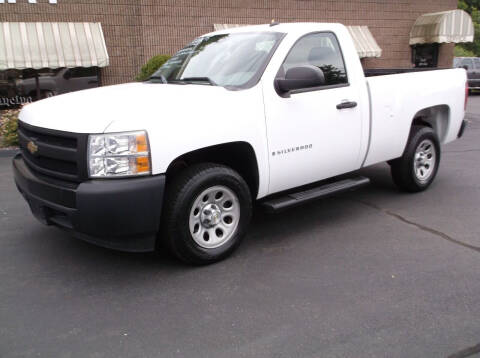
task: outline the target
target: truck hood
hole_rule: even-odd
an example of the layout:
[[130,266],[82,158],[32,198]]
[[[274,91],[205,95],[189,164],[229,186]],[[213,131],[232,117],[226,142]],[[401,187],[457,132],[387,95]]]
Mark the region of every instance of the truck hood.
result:
[[239,142],[249,143],[254,148],[262,148],[262,155],[266,148],[264,107],[263,102],[263,88],[261,82],[256,86],[242,91],[231,91],[222,87],[197,84],[184,84],[134,83],[104,87],[65,94],[38,101],[25,106],[20,113],[20,120],[34,126],[56,130],[77,133],[115,133],[127,131],[147,130],[152,158],[152,174],[164,173],[172,161],[181,155],[202,148],[224,143]]
[[115,120],[130,124],[133,130],[144,129],[148,121],[171,120],[173,116],[190,118],[196,111],[197,117],[199,109],[204,108],[206,101],[221,101],[232,92],[220,87],[196,84],[162,84],[146,83],[131,83],[78,91],[52,97],[29,104],[23,108],[20,114],[20,120],[31,125],[46,128],[63,131],[79,133],[103,133]]

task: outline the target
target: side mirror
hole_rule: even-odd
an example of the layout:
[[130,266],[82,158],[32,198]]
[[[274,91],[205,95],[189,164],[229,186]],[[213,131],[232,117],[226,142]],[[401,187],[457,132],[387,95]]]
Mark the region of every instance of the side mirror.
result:
[[465,65],[461,67],[468,71],[468,67],[469,66]]
[[285,79],[275,79],[275,87],[277,91],[281,94],[286,93],[293,90],[310,88],[315,87],[321,86],[325,84],[325,79],[323,71],[319,68],[315,66],[311,65],[303,65],[305,66],[294,67],[287,70],[285,77]]

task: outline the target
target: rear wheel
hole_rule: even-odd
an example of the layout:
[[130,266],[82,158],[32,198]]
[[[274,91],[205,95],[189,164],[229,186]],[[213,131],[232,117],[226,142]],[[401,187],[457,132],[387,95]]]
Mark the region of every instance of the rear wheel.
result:
[[410,192],[417,192],[425,190],[433,181],[437,173],[440,161],[440,146],[438,138],[434,131],[430,127],[418,126],[413,126],[412,128],[407,146],[401,158],[391,161],[391,172],[394,183],[402,190]]
[[224,166],[212,164],[201,164],[186,168],[174,181],[168,190],[165,204],[163,226],[162,239],[176,257],[186,262],[196,264],[209,264],[220,260],[228,256],[237,248],[246,232],[251,217],[252,203],[249,188],[241,176],[233,170]]

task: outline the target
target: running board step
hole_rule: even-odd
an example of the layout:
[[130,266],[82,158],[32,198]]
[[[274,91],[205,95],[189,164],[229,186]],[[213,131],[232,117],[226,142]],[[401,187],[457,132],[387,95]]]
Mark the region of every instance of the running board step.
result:
[[360,177],[351,178],[342,180],[303,191],[294,193],[291,193],[284,196],[268,200],[263,203],[263,206],[269,211],[273,212],[288,208],[289,207],[298,205],[321,198],[336,194],[342,192],[355,189],[366,185],[370,183],[370,179],[369,178],[358,176]]

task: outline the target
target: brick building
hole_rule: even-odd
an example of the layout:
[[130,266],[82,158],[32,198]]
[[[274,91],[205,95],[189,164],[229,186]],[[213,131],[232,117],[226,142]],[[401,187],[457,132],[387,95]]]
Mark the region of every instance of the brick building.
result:
[[[366,25],[382,50],[382,55],[378,58],[366,58],[361,61],[367,68],[386,68],[390,67],[403,68],[412,66],[412,48],[409,43],[411,29],[417,19],[423,14],[456,9],[458,0],[255,0],[55,0],[0,0],[0,22],[101,22],[110,64],[101,69],[102,84],[113,84],[132,81],[142,65],[154,54],[172,54],[196,37],[201,34],[213,31],[213,24],[252,24],[267,23],[274,19],[280,22],[308,21],[317,22],[338,22],[348,25]],[[438,45],[438,67],[452,66],[454,43],[443,43]]]

